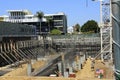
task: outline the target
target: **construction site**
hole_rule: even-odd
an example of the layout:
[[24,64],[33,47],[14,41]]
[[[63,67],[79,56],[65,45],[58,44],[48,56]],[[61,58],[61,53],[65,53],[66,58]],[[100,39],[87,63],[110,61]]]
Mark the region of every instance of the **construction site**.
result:
[[[52,80],[56,80],[56,78],[64,80],[65,77],[65,80],[71,80],[72,78],[76,80],[81,79],[81,80],[89,78],[93,79],[95,78],[96,80],[98,76],[95,72],[96,69],[100,69],[104,70],[104,78],[108,78],[109,79],[113,78],[113,75],[112,70],[111,70],[109,65],[110,65],[112,66],[113,64],[108,63],[109,59],[109,56],[107,60],[106,58],[106,63],[100,60],[99,61],[100,57],[96,57],[98,54],[100,50],[100,35],[98,34],[90,34],[92,35],[87,35],[61,36],[52,36],[48,37],[48,35],[46,38],[39,40],[29,40],[13,42],[7,42],[1,43],[1,66],[2,66],[0,71],[1,77],[3,80],[8,78],[14,80],[17,78],[22,80],[25,79],[41,79],[46,80],[47,78]],[[94,57],[95,59],[95,56],[97,60],[95,60],[95,70],[92,70],[91,67],[91,62]],[[23,79],[22,79],[18,77],[23,77]],[[108,64],[108,67],[105,65]],[[6,65],[7,63],[7,66],[3,66]],[[107,74],[110,73],[112,74]]]
[[[27,28],[28,25],[24,25],[15,23],[4,22],[0,22],[0,80],[101,80],[99,79],[106,80],[120,80],[120,63],[119,59],[120,55],[120,24],[120,1],[118,0],[104,0],[102,1],[100,0],[100,7],[101,17],[100,15],[101,21],[99,26],[100,28],[100,33],[87,34],[67,35],[52,35],[46,34],[38,35],[34,35],[34,28],[32,27]],[[23,32],[19,32],[24,28],[28,31]],[[11,29],[7,30],[5,30],[9,28]]]

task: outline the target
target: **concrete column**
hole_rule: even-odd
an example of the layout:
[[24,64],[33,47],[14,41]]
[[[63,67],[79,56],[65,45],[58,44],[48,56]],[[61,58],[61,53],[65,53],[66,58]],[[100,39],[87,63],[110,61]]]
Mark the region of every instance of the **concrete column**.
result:
[[69,75],[67,71],[64,72],[64,77],[67,77],[67,79]]
[[82,63],[82,57],[80,57],[80,64],[79,68],[82,69],[82,65],[81,67]]
[[77,61],[73,61],[72,65],[73,69],[77,70],[75,69],[77,69],[76,62]]
[[69,67],[69,74],[73,73],[73,71],[72,67]]
[[62,63],[60,62],[59,61],[58,66],[59,76],[62,76]]
[[81,59],[79,57],[78,65],[78,69],[81,70]]
[[68,61],[66,67],[69,68],[70,66],[69,62]]
[[81,58],[81,64],[83,64],[83,56],[81,56],[80,60]]
[[85,60],[85,54],[84,52],[83,59],[83,63]]
[[76,57],[76,69],[78,70],[82,69],[81,68],[80,56],[78,54]]
[[61,63],[62,71],[62,75],[65,76],[65,65],[64,54],[61,55],[62,59],[62,65]]
[[27,75],[30,76],[32,71],[32,66],[31,62],[28,62],[27,67]]
[[[120,73],[120,0],[111,0],[112,2],[112,11],[113,17],[112,15],[113,21],[112,19],[113,27],[113,34],[114,46],[113,44],[114,52],[114,57],[115,71],[116,72],[115,74],[116,80],[120,80],[120,74],[119,71]],[[117,73],[118,73],[119,73],[118,75]]]

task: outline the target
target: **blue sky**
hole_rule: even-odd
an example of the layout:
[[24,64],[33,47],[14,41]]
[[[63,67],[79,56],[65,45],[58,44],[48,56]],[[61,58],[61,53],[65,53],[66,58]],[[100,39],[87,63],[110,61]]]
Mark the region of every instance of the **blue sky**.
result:
[[7,14],[6,10],[13,10],[22,9],[26,9],[30,10],[34,15],[38,10],[39,12],[39,10],[44,12],[45,13],[50,14],[59,12],[63,12],[67,15],[68,23],[68,27],[71,26],[75,25],[76,23],[80,23],[78,24],[83,25],[86,21],[91,20],[96,20],[98,22],[100,21],[99,16],[100,16],[99,11],[99,2],[94,2],[90,0],[88,0],[88,4],[86,7],[86,0],[1,0],[0,3],[0,15],[7,15]]

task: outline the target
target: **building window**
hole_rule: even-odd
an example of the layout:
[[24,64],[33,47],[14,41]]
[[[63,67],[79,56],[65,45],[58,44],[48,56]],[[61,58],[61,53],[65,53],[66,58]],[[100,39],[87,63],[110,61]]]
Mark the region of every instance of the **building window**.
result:
[[63,22],[61,21],[57,22],[54,22],[54,26],[62,26],[63,24]]
[[63,18],[63,16],[54,16],[53,19],[56,20],[62,20]]

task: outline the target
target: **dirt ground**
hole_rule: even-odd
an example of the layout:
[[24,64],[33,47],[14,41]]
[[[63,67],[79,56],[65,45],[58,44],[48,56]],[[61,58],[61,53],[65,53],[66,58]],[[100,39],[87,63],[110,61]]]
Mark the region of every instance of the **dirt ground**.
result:
[[[93,70],[91,70],[91,61],[92,60],[88,59],[85,64],[83,68],[84,69],[82,69],[76,73],[76,78],[70,78],[56,77],[33,77],[25,76],[28,74],[24,73],[23,74],[24,70],[26,73],[26,67],[27,65],[26,64],[22,65],[23,67],[24,68],[19,68],[1,77],[0,76],[0,80],[114,80],[113,77],[109,78],[106,77],[109,76],[113,76],[112,72],[113,71],[109,69],[100,61],[95,61],[95,69]],[[97,78],[99,77],[95,77],[95,75],[96,69],[100,68],[98,69],[104,69],[105,75],[104,73],[104,78],[100,79]],[[40,67],[40,64],[41,66],[44,65],[45,62],[41,61],[39,61],[35,63],[33,67],[36,69]]]
[[57,77],[27,77],[21,76],[23,77],[0,77],[0,80],[77,80],[74,78],[69,78]]
[[[27,76],[27,64],[23,64],[23,65],[13,69],[14,70],[2,76]],[[45,64],[45,61],[37,61],[32,65],[32,69],[35,70],[39,69],[41,67]]]
[[82,70],[78,71],[76,74],[76,78],[79,80],[85,79],[89,79],[89,80],[94,78],[94,71],[91,71],[91,63],[90,59],[88,59],[85,64]]
[[95,72],[96,74],[96,69],[99,69],[97,68],[101,69],[105,69],[105,75],[102,79],[103,80],[113,80],[113,77],[109,77],[109,78],[105,76],[112,76],[114,75],[112,74],[107,73],[109,72],[113,73],[111,72],[113,71],[107,68],[106,67],[103,63],[100,62],[102,61],[96,60],[95,62],[95,66],[94,70],[91,70],[91,59],[88,59],[85,64],[82,70],[78,71],[76,74],[77,78],[76,76],[77,80],[102,80],[97,77],[94,76],[96,76]]
[[[95,62],[95,73],[97,69],[102,69],[104,73],[103,74],[103,78],[108,79],[114,79],[114,75],[113,70],[111,67],[111,65],[106,65],[110,63],[106,62],[103,62],[99,60],[98,60],[96,61]],[[96,73],[95,74],[96,76]]]

